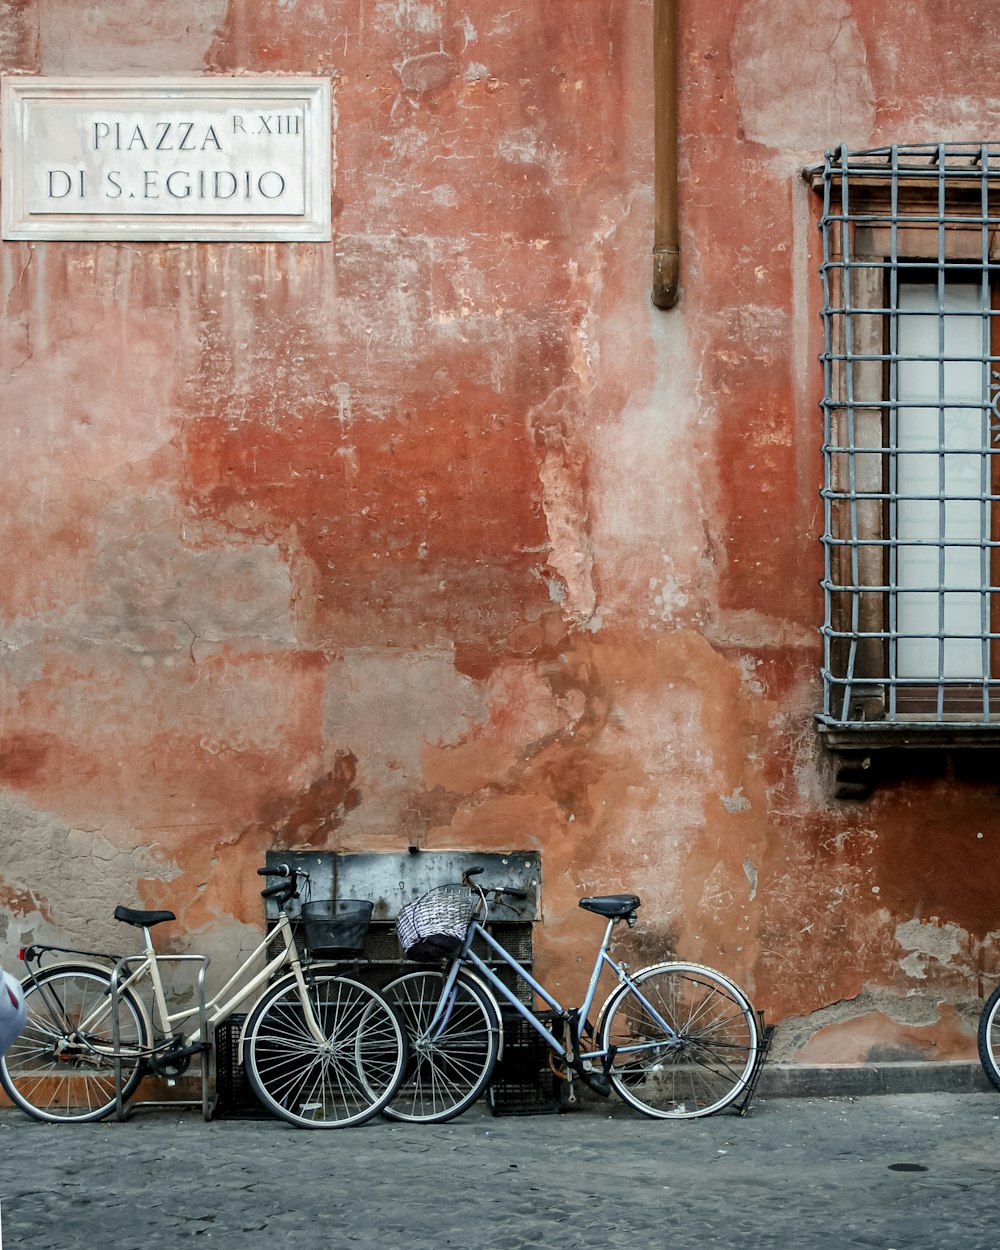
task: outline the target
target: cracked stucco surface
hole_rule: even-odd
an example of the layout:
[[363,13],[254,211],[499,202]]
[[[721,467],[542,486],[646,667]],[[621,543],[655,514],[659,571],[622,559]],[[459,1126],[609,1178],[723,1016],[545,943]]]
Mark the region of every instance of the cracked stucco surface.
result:
[[[109,879],[123,892],[115,901],[130,906],[143,906],[134,884],[147,877],[167,881],[176,873],[141,836],[108,838],[100,829],[75,829],[0,794],[0,836],[4,849],[2,894],[17,900],[16,916],[2,916],[3,941],[8,953],[3,963],[13,963],[8,952],[30,941],[55,942],[72,933],[83,937],[97,949],[120,949],[123,938],[122,927],[114,922],[107,904]],[[36,892],[44,882],[44,893]]]
[[933,961],[939,964],[951,965],[957,970],[971,973],[970,960],[970,939],[968,934],[955,925],[920,921],[915,919],[896,925],[895,935],[900,947],[909,953],[900,961],[900,966],[909,977],[924,980],[927,976],[927,965]]
[[116,941],[107,917],[117,901],[171,907],[180,917],[170,942],[210,948],[219,971],[261,926],[256,866],[267,850],[540,849],[545,893],[535,966],[572,999],[591,922],[575,907],[582,893],[632,889],[644,900],[634,943],[650,961],[678,954],[722,967],[781,1025],[783,1055],[974,1054],[973,1001],[1000,966],[995,894],[995,781],[933,771],[899,778],[866,804],[836,804],[816,738],[819,596],[817,204],[799,171],[832,143],[894,142],[910,133],[966,137],[998,119],[979,2],[954,0],[944,48],[930,6],[910,6],[906,22],[875,0],[759,0],[689,7],[682,33],[682,294],[667,316],[648,303],[652,181],[651,0],[605,5],[376,4],[126,0],[117,7],[34,0],[0,6],[0,69],[9,74],[323,74],[334,86],[335,239],[328,245],[0,244],[0,799],[0,910],[10,945],[28,934]]
[[[779,6],[767,0],[753,0],[741,6],[734,31],[734,81],[741,121],[748,138],[772,148],[819,152],[833,140],[860,146],[869,141],[875,122],[876,94],[867,63],[867,54],[849,0],[787,0]],[[790,55],[787,34],[792,25],[801,32]]]

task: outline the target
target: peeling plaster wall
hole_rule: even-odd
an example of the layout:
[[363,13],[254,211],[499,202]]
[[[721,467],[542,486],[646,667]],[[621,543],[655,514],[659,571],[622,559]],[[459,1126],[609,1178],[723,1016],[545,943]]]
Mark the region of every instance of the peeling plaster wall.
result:
[[208,949],[220,970],[261,926],[256,868],[266,850],[539,849],[545,914],[536,939],[540,971],[572,998],[595,923],[575,907],[581,894],[632,888],[644,899],[640,925],[625,941],[633,961],[682,955],[722,967],[780,1026],[777,1054],[803,1062],[974,1057],[977,1001],[1000,975],[995,777],[937,762],[894,780],[865,805],[834,802],[813,726],[819,657],[818,209],[799,172],[831,145],[996,137],[1000,119],[989,63],[992,5],[955,0],[944,19],[932,0],[766,0],[681,7],[682,295],[669,315],[651,308],[652,138],[651,0],[589,4],[312,0],[120,0],[0,0],[0,71],[22,75],[323,74],[334,81],[334,241],[330,244],[3,243],[0,247],[0,796],[0,956],[31,938],[119,944],[109,914],[118,901],[175,909],[174,948]]

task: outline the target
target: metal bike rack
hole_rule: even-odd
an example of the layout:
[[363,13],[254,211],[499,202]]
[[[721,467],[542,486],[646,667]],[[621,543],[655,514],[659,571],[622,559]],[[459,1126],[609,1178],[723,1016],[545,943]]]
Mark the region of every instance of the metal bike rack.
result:
[[213,1108],[209,1092],[209,1066],[208,1058],[210,1047],[207,1030],[205,982],[209,956],[196,954],[176,954],[156,955],[157,963],[199,963],[195,984],[198,1002],[199,1035],[202,1039],[201,1064],[201,1098],[185,1100],[148,1100],[126,1103],[122,1095],[122,1059],[120,1051],[120,1028],[118,1012],[119,990],[122,974],[130,964],[142,962],[147,956],[143,953],[123,957],[117,963],[110,979],[113,1044],[114,1049],[116,1118],[124,1122],[135,1109],[152,1107],[171,1108],[200,1106],[204,1121],[211,1121]]
[[740,1116],[744,1117],[748,1115],[762,1071],[769,1054],[775,1029],[774,1025],[766,1025],[763,1011],[758,1011],[757,1014],[760,1043],[752,1072],[745,1089],[734,1105]]

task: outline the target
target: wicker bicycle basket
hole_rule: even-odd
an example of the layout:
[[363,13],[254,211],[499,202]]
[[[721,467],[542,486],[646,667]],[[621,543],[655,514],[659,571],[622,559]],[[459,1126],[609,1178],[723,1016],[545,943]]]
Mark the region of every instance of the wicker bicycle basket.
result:
[[336,900],[312,900],[301,904],[301,918],[305,944],[313,955],[322,958],[333,958],[359,954],[364,947],[374,906],[369,900],[340,899]]
[[478,896],[467,887],[450,885],[435,888],[400,910],[396,925],[399,941],[408,958],[420,962],[429,962],[452,957],[460,948],[470,922],[474,914]]

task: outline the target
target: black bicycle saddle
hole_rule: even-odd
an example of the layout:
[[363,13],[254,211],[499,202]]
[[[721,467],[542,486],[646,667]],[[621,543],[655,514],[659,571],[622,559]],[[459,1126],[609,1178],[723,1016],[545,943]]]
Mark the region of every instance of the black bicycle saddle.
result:
[[586,897],[579,900],[579,907],[608,918],[622,918],[634,912],[641,905],[640,900],[637,896],[630,894]]
[[114,911],[114,919],[138,927],[148,927],[165,921],[177,919],[175,914],[168,910],[152,911],[146,911],[131,909],[119,904]]

